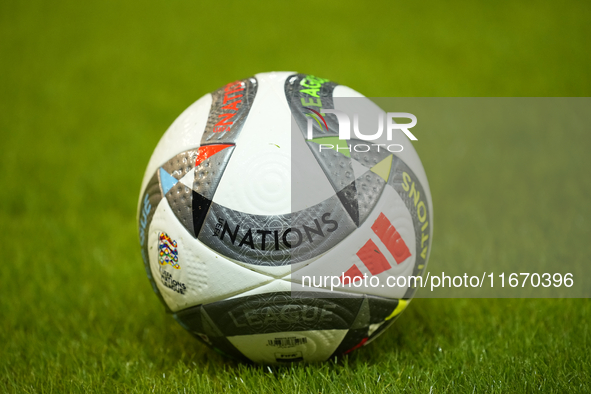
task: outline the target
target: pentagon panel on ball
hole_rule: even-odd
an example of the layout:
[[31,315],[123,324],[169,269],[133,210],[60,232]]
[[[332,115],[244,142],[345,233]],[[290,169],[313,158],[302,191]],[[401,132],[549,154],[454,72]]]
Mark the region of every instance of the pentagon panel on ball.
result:
[[270,72],[232,82],[197,100],[175,120],[158,144],[148,164],[142,184],[138,210],[139,238],[146,271],[154,291],[168,310],[186,330],[219,352],[237,359],[268,364],[323,361],[350,352],[367,344],[384,331],[406,307],[416,289],[409,283],[402,287],[389,285],[399,276],[420,276],[425,270],[430,250],[433,225],[431,196],[424,169],[404,130],[398,129],[390,116],[358,92],[324,78],[290,72]]

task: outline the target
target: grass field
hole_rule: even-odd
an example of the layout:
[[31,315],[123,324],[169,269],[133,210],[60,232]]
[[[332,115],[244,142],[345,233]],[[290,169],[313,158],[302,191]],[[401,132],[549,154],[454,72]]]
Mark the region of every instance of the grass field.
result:
[[[591,392],[591,302],[587,299],[417,299],[382,338],[336,363],[275,369],[241,364],[225,359],[196,341],[164,312],[145,276],[138,246],[135,213],[142,175],[152,151],[163,132],[179,113],[198,97],[230,81],[264,71],[295,70],[330,78],[372,96],[590,96],[591,86],[589,39],[591,35],[591,6],[584,2],[490,2],[370,3],[270,2],[257,4],[229,1],[221,3],[88,1],[22,2],[7,0],[0,3],[0,225],[4,236],[0,282],[0,392],[245,392],[572,392]],[[435,208],[435,233],[430,265],[454,256],[464,261],[496,257],[518,263],[526,259],[590,261],[591,136],[582,133],[563,138],[560,134],[529,130],[518,136],[459,129],[457,135],[430,134],[415,144],[429,177]]]

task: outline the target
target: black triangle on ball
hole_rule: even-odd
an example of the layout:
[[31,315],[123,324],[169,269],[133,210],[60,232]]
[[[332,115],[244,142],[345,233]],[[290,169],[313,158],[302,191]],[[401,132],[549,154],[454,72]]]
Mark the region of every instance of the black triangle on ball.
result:
[[359,224],[359,211],[357,195],[357,190],[355,185],[355,181],[354,181],[337,193],[337,194],[342,204],[358,228]]
[[198,193],[193,190],[192,193],[192,205],[193,225],[194,229],[195,237],[198,237],[200,231],[206,218],[208,212],[211,205],[212,201]]

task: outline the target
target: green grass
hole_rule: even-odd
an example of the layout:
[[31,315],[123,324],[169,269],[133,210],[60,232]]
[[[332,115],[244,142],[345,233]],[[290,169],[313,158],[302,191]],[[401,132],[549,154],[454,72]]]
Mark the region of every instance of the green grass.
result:
[[[477,4],[472,2],[390,3],[287,3],[245,4],[241,2],[71,2],[1,2],[0,7],[0,187],[0,225],[4,238],[0,290],[0,392],[276,392],[461,392],[591,392],[590,300],[586,299],[417,299],[382,338],[336,363],[275,369],[232,363],[201,345],[164,313],[145,277],[137,240],[135,213],[142,175],[155,144],[173,119],[195,99],[231,80],[270,70],[295,70],[325,76],[372,96],[590,96],[591,84],[589,41],[591,6],[583,2],[501,2]],[[591,179],[589,175],[591,139],[585,132],[564,138],[558,133],[526,131],[520,137],[459,130],[457,135],[430,134],[416,144],[430,179],[435,208],[435,235],[430,264],[434,266],[452,256],[462,261],[498,258],[519,264],[524,258],[589,261]]]

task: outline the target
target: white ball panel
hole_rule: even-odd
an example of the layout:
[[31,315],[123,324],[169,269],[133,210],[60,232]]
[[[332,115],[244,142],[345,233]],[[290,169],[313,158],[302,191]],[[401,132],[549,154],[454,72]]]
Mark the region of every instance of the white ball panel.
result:
[[279,85],[283,88],[284,78],[263,77],[258,80],[259,84],[254,102],[244,125],[236,142],[236,147],[222,177],[214,198],[215,202],[229,208],[250,214],[267,215],[287,214],[291,212],[291,114],[284,95],[279,97],[271,85]]
[[[384,132],[380,138],[372,143],[379,144],[399,144],[403,146],[403,151],[395,154],[396,156],[403,160],[417,176],[426,193],[430,215],[430,224],[433,220],[433,207],[430,190],[425,171],[418,154],[411,142],[401,130],[394,130],[392,134],[392,141],[387,141],[385,129]],[[340,98],[352,97],[356,98],[365,97],[364,95],[346,86],[338,85],[334,90],[333,97]],[[370,107],[375,107],[377,112],[386,113],[374,103],[368,99],[368,103]],[[433,226],[430,226],[431,229],[430,238],[432,237],[432,230]],[[334,106],[339,109],[337,105]]]
[[[330,276],[339,277],[355,264],[361,272],[369,277],[373,276],[357,255],[358,251],[371,239],[393,268],[376,275],[380,280],[380,287],[355,287],[354,285],[334,288],[340,292],[363,294],[369,294],[391,298],[401,298],[407,290],[408,286],[402,288],[386,286],[387,276],[412,275],[416,257],[416,241],[412,217],[406,206],[396,191],[391,186],[386,186],[380,199],[372,212],[362,226],[352,233],[338,245],[313,262],[298,270],[294,270],[289,278],[295,282],[300,282],[303,276],[316,277],[318,282],[319,277]],[[411,252],[411,256],[399,264],[371,228],[380,213],[384,213],[398,232]],[[294,283],[294,290],[303,291],[313,291],[317,289],[308,287],[308,282],[306,278],[306,287],[302,287]],[[326,287],[330,290],[330,281]]]
[[206,94],[187,108],[172,124],[163,135],[156,147],[151,157],[146,170],[141,187],[142,193],[150,179],[159,167],[179,153],[187,150],[196,148],[200,146],[201,140],[207,121],[212,101],[212,94]]
[[263,286],[257,287],[246,292],[230,297],[228,298],[236,298],[250,296],[260,294],[272,293],[285,292],[290,292],[292,289],[292,283],[284,279],[275,279],[267,283],[266,282]]
[[[274,279],[267,276],[253,271],[236,264],[213,251],[189,234],[174,215],[166,199],[162,199],[158,206],[151,223],[148,238],[150,266],[154,280],[169,308],[174,312],[196,305],[218,301],[264,285]],[[176,269],[169,265],[160,265],[158,257],[159,232],[165,232],[169,237],[177,242],[180,269]],[[172,275],[172,279],[186,286],[186,292],[182,294],[166,286],[162,276]]]
[[283,277],[291,271],[293,267],[293,265],[274,266],[270,266],[254,265],[230,259],[228,259],[238,265],[242,266],[248,269],[261,274],[267,276],[272,279],[279,279]]
[[[292,190],[291,211],[294,212],[312,207],[333,196],[335,192],[326,175],[307,144],[304,138],[297,135],[292,138],[292,163],[291,180]],[[292,121],[292,128],[299,127]],[[296,133],[301,133],[298,129]]]

